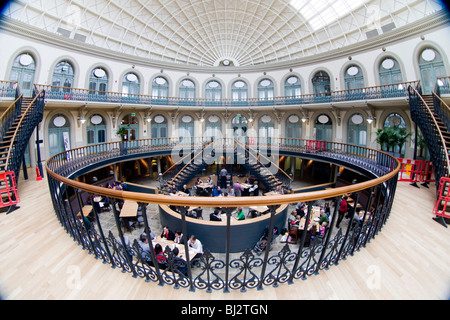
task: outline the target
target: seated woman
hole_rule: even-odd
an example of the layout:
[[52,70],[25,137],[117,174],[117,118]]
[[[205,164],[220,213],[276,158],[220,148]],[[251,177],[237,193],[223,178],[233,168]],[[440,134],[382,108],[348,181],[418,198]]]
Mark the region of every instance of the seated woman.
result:
[[164,269],[167,267],[167,260],[165,256],[164,255],[162,247],[158,242],[155,246],[154,251],[156,259],[158,263],[159,268]]
[[169,229],[167,226],[164,226],[163,229],[163,231],[161,235],[161,238],[164,238],[168,240],[173,241],[175,238],[175,234],[170,230]]
[[245,215],[243,211],[242,207],[238,207],[236,210],[236,220],[245,220]]

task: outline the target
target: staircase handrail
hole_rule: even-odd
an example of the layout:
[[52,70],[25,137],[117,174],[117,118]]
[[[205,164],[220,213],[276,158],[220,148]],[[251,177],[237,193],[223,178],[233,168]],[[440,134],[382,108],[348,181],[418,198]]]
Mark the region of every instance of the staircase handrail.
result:
[[[244,150],[245,150],[249,152],[249,157],[251,153],[258,163],[263,167],[266,168],[253,153],[247,148],[247,144],[244,144],[236,139],[233,139],[235,143],[236,145],[236,143],[242,146],[243,146]],[[274,174],[268,170],[269,171],[272,178],[279,181],[278,177],[277,179]],[[269,160],[272,164],[273,162]],[[260,153],[259,153],[260,155],[262,154]],[[254,150],[253,148],[252,150]]]
[[[203,145],[202,150],[197,153],[189,162],[185,164],[181,170],[171,179],[171,181],[175,180],[183,171],[186,167],[196,159],[199,155],[203,154],[204,149],[212,143],[214,142],[212,141],[210,141]],[[189,156],[191,154],[190,152]]]
[[0,115],[0,137],[4,137],[6,132],[17,117],[20,115],[21,111],[22,100],[23,96],[20,90],[20,86],[17,82],[5,81],[0,81],[0,83],[7,83],[8,85],[12,85],[15,91],[15,101],[9,105],[7,109]]
[[[28,106],[20,120],[14,133],[9,146],[7,155],[5,163],[6,163],[5,167],[5,171],[8,171],[9,167],[10,159],[14,144],[16,140],[16,138],[22,127],[22,125],[24,121],[27,117],[27,115],[31,113],[32,106],[34,105],[39,97],[44,94],[44,90],[40,90],[35,96]],[[16,177],[18,176],[16,173]]]
[[437,79],[435,88],[432,93],[434,102],[434,109],[437,114],[439,117],[445,124],[448,130],[450,127],[450,108],[446,102],[441,98],[441,93],[440,86],[437,84],[439,80],[439,78]]
[[[260,153],[259,154],[260,156],[264,158],[271,163],[275,165],[278,170],[278,171],[283,173],[285,177],[287,177],[291,182],[295,180],[289,175],[275,163],[265,156],[264,154]],[[254,150],[253,148],[252,150]],[[249,147],[250,149],[250,146]]]
[[448,151],[445,144],[445,140],[435,117],[433,113],[428,105],[425,101],[422,96],[417,89],[411,86],[409,88],[413,90],[418,97],[419,97],[423,104],[426,108],[431,118],[440,137],[441,141],[441,146],[445,155],[445,159],[447,166],[447,177],[450,177],[450,167],[449,156]]

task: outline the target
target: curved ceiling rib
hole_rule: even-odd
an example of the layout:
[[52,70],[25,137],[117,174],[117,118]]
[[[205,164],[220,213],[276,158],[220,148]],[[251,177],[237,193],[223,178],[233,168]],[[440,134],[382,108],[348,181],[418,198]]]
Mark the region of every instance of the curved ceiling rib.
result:
[[154,60],[192,65],[214,66],[223,58],[233,59],[236,65],[244,66],[288,61],[344,47],[367,39],[370,33],[377,34],[387,32],[385,26],[401,27],[445,8],[444,4],[439,0],[252,0],[245,1],[237,0],[49,0],[31,1],[21,0],[9,2],[1,14],[5,16],[66,37],[81,39],[91,45]]

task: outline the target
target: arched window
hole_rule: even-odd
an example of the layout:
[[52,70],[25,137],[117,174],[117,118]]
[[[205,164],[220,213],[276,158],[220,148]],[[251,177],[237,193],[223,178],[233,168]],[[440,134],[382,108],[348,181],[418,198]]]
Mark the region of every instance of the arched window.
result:
[[209,139],[209,138],[213,137],[216,139],[223,137],[222,132],[222,125],[221,118],[216,115],[210,115],[206,117],[205,126],[205,137]]
[[123,96],[127,96],[128,94],[135,95],[139,95],[140,93],[140,80],[138,76],[134,73],[128,73],[123,77],[122,82],[122,90]]
[[25,96],[29,97],[32,96],[35,71],[36,66],[34,58],[28,53],[23,53],[16,57],[13,63],[10,75],[10,81],[18,82],[21,92]]
[[269,115],[265,114],[259,118],[258,125],[258,143],[261,144],[271,144],[274,137],[274,123],[272,117]]
[[300,79],[296,76],[289,76],[285,81],[284,90],[285,100],[286,104],[290,104],[301,103],[301,88]]
[[181,81],[179,88],[179,95],[180,101],[182,105],[195,105],[195,99],[196,89],[195,84],[192,80],[188,79],[185,79]]
[[345,85],[345,89],[348,90],[362,88],[364,87],[364,78],[362,70],[358,66],[354,65],[350,65],[346,70],[344,75]]
[[331,92],[330,94],[331,88],[330,78],[329,75],[324,71],[319,71],[313,76],[312,80],[314,97],[314,101],[317,102],[327,102],[331,101]]
[[236,80],[238,81],[233,82],[231,90],[232,96],[232,105],[235,106],[247,106],[248,104],[248,87],[247,83],[241,80]]
[[420,53],[419,60],[419,65],[421,74],[421,78],[422,90],[424,94],[429,94],[433,91],[436,81],[438,77],[442,77],[446,75],[445,69],[442,57],[440,53],[436,50],[432,48],[426,48]]
[[232,123],[233,137],[238,140],[243,142],[244,140],[245,142],[245,138],[247,135],[248,125],[248,121],[246,117],[239,114],[232,119]]
[[106,141],[106,124],[104,119],[101,115],[95,114],[91,116],[90,116],[89,120],[88,120],[86,128],[87,136],[87,144],[94,144],[105,143]]
[[205,89],[205,93],[206,105],[211,106],[219,106],[221,105],[222,93],[222,88],[221,84],[217,81],[213,80],[207,83]]
[[285,136],[287,140],[286,144],[291,145],[300,145],[300,140],[296,140],[302,138],[302,122],[299,116],[295,114],[291,114],[286,120],[286,132]]
[[167,79],[163,77],[159,76],[153,80],[152,85],[152,103],[157,104],[167,104],[168,100],[169,92],[169,87]]
[[151,136],[152,140],[152,144],[157,145],[163,145],[167,144],[168,132],[168,123],[166,117],[160,114],[159,114],[154,117],[153,118],[151,122]]
[[[404,134],[406,134],[406,123],[404,119],[400,114],[396,113],[390,113],[386,118],[384,124],[384,128],[395,128],[402,129]],[[387,151],[392,151],[396,153],[404,154],[406,149],[406,143],[401,144],[401,148],[397,145],[389,147],[390,146],[383,146],[381,147],[385,147]],[[394,148],[393,150],[390,148]],[[398,136],[398,134],[395,135]]]
[[185,142],[191,142],[193,137],[194,137],[194,120],[192,116],[188,115],[183,115],[179,120],[178,133],[179,139]]
[[367,142],[367,122],[362,114],[354,113],[348,120],[348,124],[347,133],[348,131],[347,139],[347,143],[353,145],[362,146],[366,146]]
[[258,83],[257,92],[259,101],[258,104],[261,105],[271,105],[275,102],[273,102],[274,94],[274,86],[273,82],[269,79],[263,79]]
[[[120,124],[126,128],[126,133],[123,138],[123,141],[134,141],[139,139],[139,122],[135,114],[128,114],[123,117]],[[133,147],[133,144],[128,143],[128,147]],[[137,142],[135,145],[137,146]]]
[[106,92],[108,89],[108,74],[104,69],[99,67],[92,70],[89,81],[89,89],[93,91],[89,91],[89,99],[95,101],[106,101]]
[[315,140],[319,141],[323,141],[323,140],[331,142],[333,141],[333,124],[331,119],[328,115],[324,114],[320,114],[316,119],[314,125],[314,134]]
[[384,86],[385,85],[386,85],[403,82],[401,70],[398,61],[390,57],[386,57],[388,58],[383,59],[379,66],[379,70],[380,84]]
[[74,71],[73,67],[69,62],[65,61],[60,61],[55,67],[53,72],[52,81],[52,92],[58,92],[69,93],[71,88],[73,87],[74,77]]
[[56,114],[51,120],[49,124],[48,133],[48,141],[50,157],[58,153],[62,152],[66,150],[70,150],[71,146],[70,139],[70,123],[67,118],[67,117],[61,114]]

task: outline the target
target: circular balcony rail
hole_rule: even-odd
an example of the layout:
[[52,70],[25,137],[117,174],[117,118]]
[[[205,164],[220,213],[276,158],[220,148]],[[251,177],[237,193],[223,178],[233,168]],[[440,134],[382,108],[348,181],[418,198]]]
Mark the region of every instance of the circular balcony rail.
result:
[[[45,163],[51,197],[56,214],[62,225],[80,245],[105,263],[148,281],[188,288],[192,291],[196,289],[221,290],[228,292],[232,289],[247,290],[286,282],[291,283],[296,279],[304,279],[336,264],[342,259],[365,246],[381,229],[389,216],[395,192],[399,167],[398,160],[383,152],[363,147],[331,142],[296,139],[276,139],[255,141],[245,137],[243,143],[258,152],[265,152],[272,157],[276,153],[338,164],[364,174],[369,180],[342,187],[319,191],[270,196],[240,197],[175,197],[167,195],[115,190],[79,182],[75,178],[95,169],[128,160],[159,155],[180,155],[181,151],[199,150],[208,142],[203,138],[182,139],[176,138],[167,138],[120,142],[115,142],[72,149],[55,155]],[[144,233],[150,239],[146,208],[150,204],[182,206],[221,207],[225,208],[235,207],[266,206],[270,209],[267,220],[267,230],[274,230],[276,211],[282,205],[305,203],[308,208],[304,217],[305,227],[314,225],[315,205],[327,201],[331,205],[330,218],[332,223],[327,227],[324,234],[314,233],[308,228],[299,236],[298,244],[286,243],[276,245],[281,248],[276,252],[271,248],[277,234],[266,232],[267,250],[259,251],[256,244],[249,244],[247,249],[239,253],[231,253],[229,249],[233,240],[229,235],[233,227],[230,210],[226,210],[225,237],[225,253],[210,252],[205,242],[203,255],[193,257],[188,245],[187,235],[190,218],[180,212],[180,229],[186,237],[180,248],[185,260],[179,260],[169,246],[165,247],[162,264],[152,249],[147,253],[137,239],[128,243],[121,227],[119,212],[115,203],[122,200],[136,201],[141,210],[144,226]],[[112,229],[105,233],[101,224],[98,210],[93,206],[94,222],[90,225],[78,216],[83,206],[82,192],[92,195],[101,195],[110,199],[117,228],[114,235]],[[338,220],[340,199],[345,194],[352,194],[353,204],[348,207],[359,214],[349,216],[346,228],[336,228],[334,222]],[[221,139],[211,143],[214,154],[229,154],[240,152],[239,145],[234,139]],[[153,247],[156,243],[149,239],[149,246]]]

